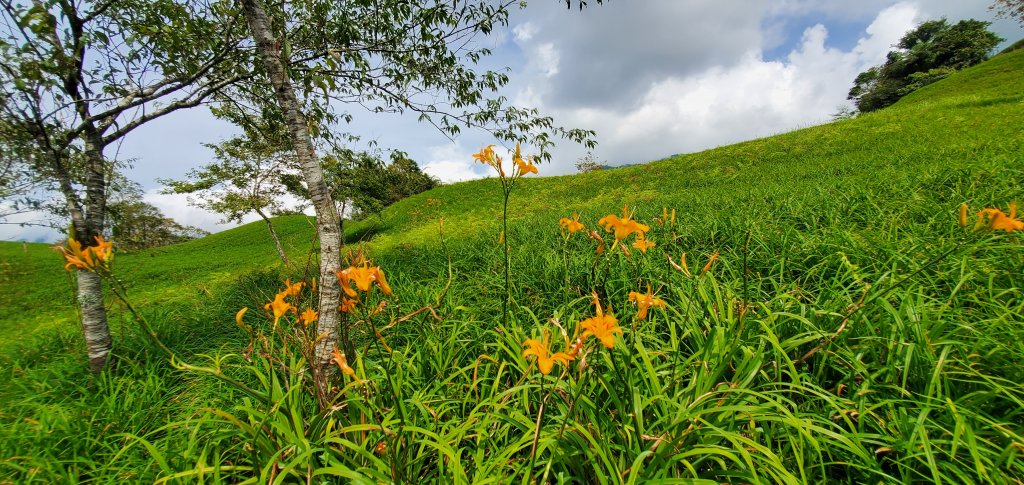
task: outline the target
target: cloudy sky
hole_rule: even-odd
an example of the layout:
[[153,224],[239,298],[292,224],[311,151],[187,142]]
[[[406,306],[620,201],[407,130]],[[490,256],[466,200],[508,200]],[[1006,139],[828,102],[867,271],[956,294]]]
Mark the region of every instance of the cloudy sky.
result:
[[[881,62],[898,38],[921,21],[942,17],[955,21],[967,18],[994,21],[992,29],[1010,42],[1024,37],[1024,30],[1014,21],[993,19],[988,0],[734,0],[614,0],[582,10],[566,10],[562,0],[531,0],[526,8],[514,11],[508,28],[484,40],[496,53],[487,63],[510,67],[511,81],[502,94],[516,104],[539,108],[563,126],[597,130],[596,158],[612,165],[642,162],[784,132],[825,122],[843,105],[855,74]],[[214,143],[236,133],[232,128],[201,109],[171,115],[136,131],[121,146],[108,149],[107,156],[136,160],[128,175],[147,189],[145,199],[179,222],[215,231],[230,227],[218,224],[219,216],[188,206],[184,196],[160,195],[156,178],[181,178],[190,169],[208,161],[210,153],[201,143]],[[430,173],[449,183],[488,175],[481,166],[473,166],[470,154],[491,141],[484,133],[467,133],[453,141],[411,117],[373,114],[354,109],[352,124],[341,127],[383,147],[402,149]],[[543,175],[574,173],[574,162],[587,153],[583,147],[566,142],[555,148],[553,162],[539,167]],[[55,240],[56,232],[0,224],[1,240]]]

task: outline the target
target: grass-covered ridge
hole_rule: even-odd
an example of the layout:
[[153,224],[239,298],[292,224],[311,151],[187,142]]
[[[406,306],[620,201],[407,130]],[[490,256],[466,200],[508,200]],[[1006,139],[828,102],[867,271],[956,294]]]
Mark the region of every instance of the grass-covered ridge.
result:
[[[440,322],[425,313],[387,329],[383,335],[395,354],[383,354],[368,329],[356,328],[362,346],[357,371],[373,384],[344,395],[345,410],[322,415],[302,393],[301,376],[276,375],[284,385],[266,407],[201,374],[172,371],[113,304],[112,322],[119,357],[110,372],[95,380],[88,378],[69,296],[70,284],[56,256],[42,245],[0,244],[0,326],[5,383],[0,385],[0,481],[150,481],[163,477],[230,481],[260,474],[298,481],[316,468],[372,481],[457,481],[534,476],[549,481],[616,482],[681,479],[721,482],[1010,482],[1024,475],[1024,293],[1024,248],[1019,234],[972,232],[957,226],[956,207],[1005,207],[1024,193],[1024,146],[1017,120],[1024,119],[1024,51],[1014,51],[926,87],[888,109],[845,121],[613,171],[523,180],[510,204],[514,303],[509,327],[501,327],[500,189],[495,179],[449,185],[403,201],[348,230],[386,272],[398,298],[386,308],[395,317],[446,297],[436,309]],[[237,308],[259,309],[279,288],[284,276],[261,222],[185,244],[116,257],[116,271],[171,347],[190,362],[205,362],[199,354],[244,353],[248,341],[232,320]],[[523,340],[573,325],[594,313],[588,296],[593,289],[611,306],[625,332],[614,347],[589,353],[588,368],[543,378],[521,353]],[[618,253],[593,271],[594,244],[579,232],[563,247],[556,221],[578,210],[589,227],[627,203],[658,246],[627,258]],[[277,220],[290,254],[300,260],[312,242],[311,226],[303,216]],[[626,296],[649,285],[669,306],[637,321]],[[693,277],[671,269],[666,259],[686,251]],[[676,226],[653,223],[665,207],[677,209]],[[244,365],[231,371],[258,388],[257,371]],[[202,409],[227,409],[251,429]],[[699,271],[715,250],[722,256],[706,275]],[[455,275],[444,293],[450,255]],[[437,235],[443,217],[446,245]]]

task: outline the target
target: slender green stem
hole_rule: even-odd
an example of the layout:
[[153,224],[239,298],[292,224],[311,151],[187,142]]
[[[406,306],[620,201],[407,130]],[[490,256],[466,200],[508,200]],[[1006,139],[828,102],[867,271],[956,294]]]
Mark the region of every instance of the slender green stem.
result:
[[111,288],[113,292],[126,307],[138,323],[148,338],[164,352],[169,358],[174,359],[175,355],[159,338],[148,322],[131,304],[127,298],[126,291],[121,282],[111,276],[107,278],[111,283]]
[[541,392],[542,397],[537,417],[535,433],[531,450],[531,455],[530,464],[528,470],[528,476],[530,477],[530,481],[533,482],[533,477],[536,455],[537,446],[539,441],[540,429],[543,415],[547,398],[545,391],[546,389],[546,379],[542,375]]
[[[397,374],[397,366],[395,362],[393,352],[389,351],[387,355],[392,368],[390,372],[386,372],[386,379],[394,400],[399,416],[399,426],[395,446],[391,446],[389,450],[396,462],[398,457],[398,450],[406,423],[406,416],[401,396],[396,385],[393,380],[394,374]],[[375,338],[372,339],[379,354],[383,354],[380,341],[381,335],[376,327],[373,323],[371,317],[363,305],[363,316],[366,323],[370,326]],[[399,482],[403,481],[401,476],[393,477]],[[399,472],[398,468],[393,467],[393,473]]]
[[[577,383],[577,388],[574,394],[566,415],[558,434],[558,440],[562,437],[568,421],[573,414],[576,403],[585,385],[589,373],[585,373]],[[598,357],[600,352],[600,347],[597,347],[595,351],[595,361]]]
[[564,298],[564,305],[568,305],[569,299],[569,294],[571,282],[570,277],[570,271],[568,257],[568,237],[564,237],[562,250],[563,260],[563,266],[565,275]]
[[511,185],[503,182],[503,191],[504,199],[503,204],[502,221],[503,225],[502,234],[504,262],[504,270],[505,292],[503,303],[503,313],[502,322],[503,328],[507,327],[508,319],[508,308],[511,296],[510,277],[510,260],[508,226],[507,222],[508,208],[508,204],[511,192]]

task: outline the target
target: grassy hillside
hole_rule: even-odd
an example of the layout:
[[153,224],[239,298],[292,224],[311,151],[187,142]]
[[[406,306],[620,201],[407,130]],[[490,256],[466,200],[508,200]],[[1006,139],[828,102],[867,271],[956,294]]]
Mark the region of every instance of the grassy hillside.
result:
[[[118,357],[111,372],[90,380],[76,327],[69,276],[45,246],[0,243],[0,360],[7,374],[0,385],[0,476],[13,480],[148,480],[180,474],[188,482],[211,464],[224,481],[258,474],[263,465],[286,462],[272,450],[311,449],[302,466],[350,471],[378,480],[450,481],[527,475],[598,482],[681,478],[747,482],[1007,482],[1024,475],[1024,325],[1024,247],[1018,234],[975,232],[957,226],[957,206],[1005,208],[1024,193],[1024,84],[1024,51],[1014,51],[922,89],[887,109],[852,119],[633,167],[570,176],[523,179],[510,202],[513,297],[510,325],[502,326],[501,192],[494,178],[449,185],[405,200],[347,230],[387,273],[396,295],[386,309],[393,318],[432,303],[441,321],[423,314],[389,328],[384,337],[396,353],[385,355],[367,329],[356,329],[363,378],[376,383],[330,418],[340,423],[378,423],[398,433],[365,432],[358,438],[319,427],[315,403],[289,394],[288,418],[243,402],[239,392],[204,375],[170,370],[114,302],[110,303]],[[268,302],[285,277],[261,222],[180,245],[117,256],[116,271],[167,343],[185,359],[202,360],[201,354],[243,353],[248,340],[233,324],[234,311]],[[523,340],[571,325],[594,314],[587,296],[594,289],[612,306],[625,331],[614,349],[595,351],[589,371],[542,378],[521,354]],[[563,243],[556,221],[577,211],[588,228],[626,203],[652,229],[647,237],[658,245],[646,254],[607,256],[595,267],[593,243],[580,233]],[[276,220],[291,256],[303,262],[313,238],[307,217]],[[639,322],[626,295],[649,285],[669,303],[650,320]],[[267,426],[250,429],[202,410],[211,406]],[[667,266],[684,251],[690,259],[691,278]],[[231,371],[256,386],[262,380],[242,361]],[[676,225],[653,223],[665,207],[678,211]],[[716,250],[721,258],[706,275],[698,271]],[[450,256],[455,278],[445,283]],[[438,236],[442,218],[446,245]]]

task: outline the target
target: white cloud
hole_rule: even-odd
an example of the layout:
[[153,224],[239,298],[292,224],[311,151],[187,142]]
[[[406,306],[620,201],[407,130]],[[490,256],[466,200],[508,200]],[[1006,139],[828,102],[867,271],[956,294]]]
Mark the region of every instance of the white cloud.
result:
[[[915,4],[899,3],[879,12],[856,45],[849,52],[826,46],[827,29],[819,24],[805,30],[797,47],[782,60],[764,60],[761,48],[753,47],[731,64],[716,65],[696,74],[666,76],[651,83],[630,109],[617,109],[613,107],[554,110],[557,119],[564,124],[596,129],[601,144],[596,155],[613,163],[640,162],[682,152],[689,152],[776,133],[826,121],[845,100],[855,74],[882,61],[893,44],[920,19]],[[555,172],[571,172],[571,161],[583,153],[570,156],[564,149],[557,151]],[[523,96],[546,89],[542,82],[535,82],[523,90]]]
[[[152,189],[143,194],[143,201],[155,206],[167,217],[173,219],[180,224],[195,226],[210,232],[215,232],[238,226],[236,223],[221,223],[222,216],[188,204],[189,196],[185,194],[161,194],[158,189]],[[244,217],[243,222],[250,222],[257,219],[256,215]]]
[[54,242],[62,237],[59,231],[49,227],[34,225],[47,222],[49,218],[47,214],[42,212],[32,212],[14,213],[13,204],[6,201],[0,201],[0,214],[10,214],[0,220],[0,240],[8,241]]
[[474,161],[470,155],[471,151],[464,148],[457,142],[444,145],[431,147],[428,151],[427,161],[420,166],[422,170],[446,183],[470,180],[484,177],[488,175],[480,170],[481,166],[474,166]]
[[528,21],[517,25],[512,29],[513,37],[516,42],[526,42],[533,38],[537,31],[537,26],[533,23]]

